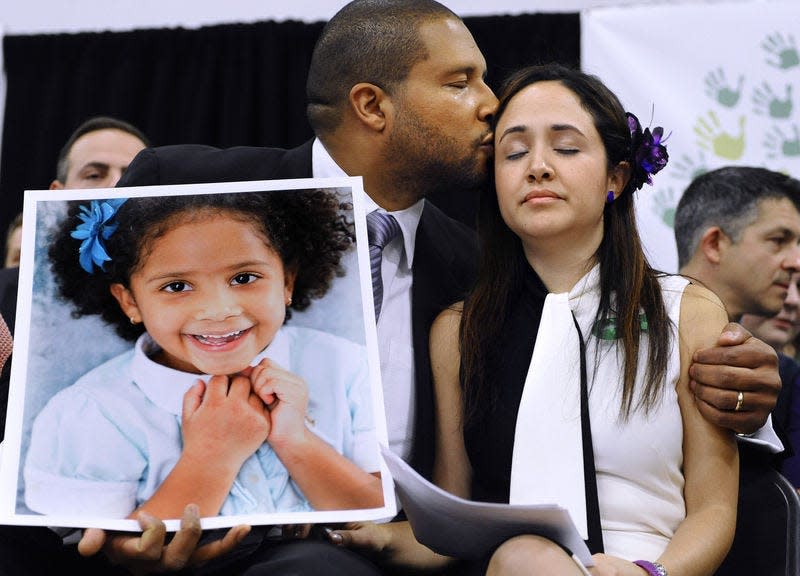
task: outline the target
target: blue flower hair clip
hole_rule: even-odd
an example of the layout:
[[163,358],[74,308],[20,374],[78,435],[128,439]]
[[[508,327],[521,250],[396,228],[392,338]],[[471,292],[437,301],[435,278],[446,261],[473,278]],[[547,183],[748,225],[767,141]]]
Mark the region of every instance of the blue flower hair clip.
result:
[[629,112],[625,112],[631,134],[631,154],[632,170],[631,181],[634,190],[640,190],[645,183],[652,185],[652,176],[666,166],[669,157],[666,148],[663,143],[666,139],[663,135],[664,131],[662,127],[656,127],[651,131],[649,127],[643,130],[637,117]]
[[117,198],[104,200],[92,200],[89,206],[81,205],[79,217],[83,223],[77,226],[70,234],[75,239],[82,240],[79,250],[79,263],[86,272],[93,274],[93,265],[102,270],[105,262],[112,261],[105,248],[105,243],[117,229],[118,224],[112,222],[117,211],[128,198]]

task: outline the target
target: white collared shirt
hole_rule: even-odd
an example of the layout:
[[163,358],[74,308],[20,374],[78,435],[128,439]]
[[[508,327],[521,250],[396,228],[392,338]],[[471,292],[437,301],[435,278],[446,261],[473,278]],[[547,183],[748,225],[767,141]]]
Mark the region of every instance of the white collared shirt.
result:
[[[416,233],[424,206],[424,198],[407,209],[390,213],[397,219],[402,235],[395,238],[384,247],[381,267],[384,290],[380,317],[377,324],[377,334],[389,446],[395,453],[407,460],[410,454],[413,442],[416,392],[415,387],[414,354],[412,327],[411,287],[413,279],[412,270]],[[312,148],[312,171],[314,177],[342,177],[347,175],[335,162],[319,140],[315,139]],[[369,191],[365,191],[365,214],[378,209],[385,212],[369,195]]]

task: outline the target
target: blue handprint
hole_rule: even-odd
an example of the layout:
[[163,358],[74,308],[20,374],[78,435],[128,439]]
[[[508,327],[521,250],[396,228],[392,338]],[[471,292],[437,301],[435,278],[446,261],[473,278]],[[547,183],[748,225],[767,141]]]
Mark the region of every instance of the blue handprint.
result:
[[671,172],[674,176],[687,180],[692,180],[709,170],[702,150],[698,150],[697,157],[694,159],[687,154],[683,154],[679,159],[672,162],[673,168]]
[[662,189],[657,191],[654,197],[654,205],[653,209],[656,215],[670,228],[674,228],[674,222],[677,203],[675,200],[675,193],[673,187]]
[[775,158],[779,156],[788,157],[796,157],[800,156],[800,130],[796,124],[792,126],[794,138],[788,138],[781,129],[776,126],[765,135],[764,147],[768,150],[767,154],[769,158]]
[[762,48],[770,55],[778,58],[776,59],[766,59],[767,64],[780,69],[788,69],[800,65],[800,55],[797,49],[793,35],[788,35],[788,41],[780,32],[776,32],[768,36],[765,41],[761,44]]
[[753,95],[754,111],[758,114],[764,114],[768,113],[772,118],[787,118],[791,116],[793,106],[792,97],[792,85],[786,85],[785,98],[781,99],[775,94],[770,86],[764,81],[761,86],[756,88]]
[[741,93],[744,80],[744,76],[740,75],[736,89],[731,88],[728,84],[722,67],[707,73],[705,78],[706,94],[720,104],[727,107],[732,108],[738,103]]

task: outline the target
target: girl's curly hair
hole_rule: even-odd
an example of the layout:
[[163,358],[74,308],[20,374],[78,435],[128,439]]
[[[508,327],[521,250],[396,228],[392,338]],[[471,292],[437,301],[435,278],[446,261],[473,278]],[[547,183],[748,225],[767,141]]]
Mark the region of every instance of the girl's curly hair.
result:
[[134,340],[146,329],[140,324],[132,325],[109,290],[112,283],[120,283],[129,288],[131,276],[153,248],[153,242],[176,225],[222,213],[254,226],[263,236],[265,241],[280,257],[287,271],[296,271],[292,302],[286,313],[286,319],[290,319],[291,309],[302,310],[327,292],[335,276],[345,274],[340,262],[344,252],[355,242],[353,224],[343,213],[351,204],[342,202],[334,191],[316,189],[129,198],[119,209],[115,216],[116,230],[104,243],[111,260],[89,274],[80,266],[78,256],[79,241],[70,236],[79,224],[80,201],[69,201],[67,216],[58,226],[48,253],[60,297],[73,305],[72,316],[99,315],[125,339]]

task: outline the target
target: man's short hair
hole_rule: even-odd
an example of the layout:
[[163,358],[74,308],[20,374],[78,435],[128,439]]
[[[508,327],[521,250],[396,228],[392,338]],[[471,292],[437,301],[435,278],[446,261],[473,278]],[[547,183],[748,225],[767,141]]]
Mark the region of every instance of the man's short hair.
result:
[[116,118],[105,116],[97,116],[89,119],[84,122],[75,129],[60,151],[57,161],[56,179],[63,184],[65,184],[69,170],[69,154],[73,146],[78,139],[87,134],[92,132],[109,129],[119,130],[127,133],[139,139],[147,148],[151,145],[148,139],[139,129],[127,122]]
[[391,94],[407,77],[412,66],[428,57],[426,48],[419,36],[419,28],[425,22],[447,18],[460,19],[455,13],[434,0],[354,0],[341,9],[325,26],[314,49],[307,79],[307,116],[312,127],[318,134],[332,131],[338,126],[343,108],[347,101],[351,87],[360,82],[372,83]]
[[681,198],[676,210],[674,228],[680,269],[691,260],[704,233],[709,227],[718,226],[736,243],[739,239],[742,231],[757,218],[760,202],[769,199],[789,199],[800,213],[800,181],[785,174],[759,167],[739,166],[729,166],[710,171],[699,176],[692,181]]

